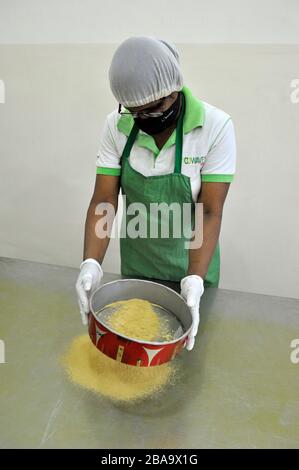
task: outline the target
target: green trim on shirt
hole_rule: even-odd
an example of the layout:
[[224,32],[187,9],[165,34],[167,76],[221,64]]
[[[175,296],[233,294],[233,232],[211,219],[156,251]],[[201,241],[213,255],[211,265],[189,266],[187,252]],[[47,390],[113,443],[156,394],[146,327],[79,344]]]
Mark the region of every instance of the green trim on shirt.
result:
[[96,172],[96,174],[110,175],[113,176],[120,176],[121,172],[121,169],[119,168],[113,168],[101,167],[97,167]]
[[[185,134],[197,127],[202,127],[205,119],[205,108],[203,103],[195,97],[192,94],[191,90],[185,85],[181,90],[184,94],[186,107],[183,123],[183,132]],[[161,150],[157,147],[153,136],[147,134],[140,130],[135,141],[138,146],[147,148],[153,152],[156,158],[158,156]],[[134,124],[134,120],[132,116],[128,114],[129,115],[121,115],[118,121],[117,126],[118,130],[128,136]],[[163,151],[175,143],[176,135],[176,128],[173,132],[163,147]]]
[[204,182],[220,182],[229,183],[233,181],[234,175],[232,174],[201,174],[201,181]]

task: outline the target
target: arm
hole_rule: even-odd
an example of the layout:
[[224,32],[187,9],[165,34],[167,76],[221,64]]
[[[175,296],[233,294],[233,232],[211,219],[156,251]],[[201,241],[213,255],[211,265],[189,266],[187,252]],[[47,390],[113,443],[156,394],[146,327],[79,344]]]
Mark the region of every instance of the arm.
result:
[[[109,126],[109,120],[113,119],[113,115],[109,114],[106,119],[102,130],[97,158],[97,173],[94,190],[89,206],[86,217],[84,242],[83,261],[80,266],[80,272],[76,284],[79,306],[83,324],[87,324],[87,316],[89,312],[89,299],[92,292],[99,287],[103,274],[101,264],[104,258],[110,239],[109,237],[115,215],[117,210],[121,168],[120,161],[120,155],[116,146],[113,131],[115,131],[115,123],[112,122],[112,127]],[[113,215],[111,218],[107,217],[111,211],[106,213],[101,209],[98,214],[96,210],[99,204],[111,204],[113,209]],[[97,235],[97,231],[98,227],[103,225],[106,236],[103,238]],[[101,224],[102,217],[104,219]]]
[[207,273],[209,265],[216,247],[220,232],[223,208],[226,197],[235,171],[236,151],[234,127],[230,118],[223,124],[219,123],[220,129],[215,128],[216,136],[211,136],[212,144],[207,155],[206,161],[201,172],[201,189],[198,198],[198,202],[203,204],[203,226],[199,228],[202,229],[202,244],[200,248],[189,248],[189,256],[188,273],[186,277],[181,280],[181,295],[186,299],[187,303],[191,310],[193,321],[192,329],[188,340],[187,349],[192,350],[200,321],[199,307],[201,297],[204,291],[204,279]]
[[181,294],[185,299],[190,308],[193,319],[193,326],[186,346],[188,350],[192,350],[198,329],[200,318],[199,309],[200,299],[204,291],[204,278],[208,270],[208,267],[217,243],[220,231],[223,207],[229,187],[229,183],[208,182],[210,183],[202,183],[201,191],[199,195],[198,202],[203,203],[203,241],[200,248],[189,248],[189,263],[187,276],[181,280]]
[[[105,215],[97,215],[95,212],[98,204],[103,203],[113,204],[115,215],[117,211],[120,177],[117,176],[98,174],[96,178],[94,190],[87,213],[85,225],[84,250],[83,255],[83,260],[90,258],[97,260],[101,264],[103,260],[110,241],[109,236],[103,238],[99,238],[96,233],[96,224]],[[113,219],[110,222],[112,227]]]
[[[105,217],[105,213],[101,215],[96,215],[96,208],[99,203],[109,203],[113,205],[115,214],[117,209],[119,186],[119,176],[110,176],[99,174],[96,177],[94,192],[89,205],[85,225],[85,231],[83,261],[80,266],[80,272],[76,283],[76,287],[78,298],[79,307],[83,325],[87,325],[87,316],[90,310],[89,303],[89,297],[94,290],[99,287],[103,274],[101,264],[106,252],[109,242],[109,235],[104,238],[99,238],[96,233],[96,225],[101,218]],[[110,220],[111,228],[114,217]],[[109,228],[105,232],[110,232]]]
[[202,183],[201,190],[198,198],[198,202],[203,203],[203,242],[200,248],[189,250],[189,260],[188,275],[196,274],[203,278],[204,278],[206,274],[219,237],[224,203],[229,189],[230,183],[208,182],[210,183]]
[[215,136],[211,136],[212,144],[201,172],[201,189],[198,198],[198,202],[203,204],[203,225],[202,229],[203,239],[202,246],[197,249],[189,249],[189,261],[188,274],[196,274],[203,278],[205,277],[219,237],[224,203],[235,171],[236,159],[236,146],[234,128],[232,121],[229,117],[223,125],[222,120],[215,128]]

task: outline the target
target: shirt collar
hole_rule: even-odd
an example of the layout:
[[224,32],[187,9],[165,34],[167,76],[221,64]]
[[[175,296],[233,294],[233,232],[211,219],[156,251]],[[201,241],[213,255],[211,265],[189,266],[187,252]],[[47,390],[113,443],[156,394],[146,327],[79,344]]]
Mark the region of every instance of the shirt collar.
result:
[[[204,125],[205,117],[205,108],[203,102],[194,97],[190,89],[186,85],[180,90],[184,93],[185,99],[185,112],[183,122],[183,133],[186,134],[197,127],[201,127]],[[154,137],[140,130],[137,135],[136,143],[140,146],[143,146],[151,149],[157,155],[160,151],[155,144]],[[134,118],[129,114],[121,115],[118,121],[117,126],[118,130],[128,136],[130,133],[134,124]],[[163,149],[168,147],[175,143],[176,130],[175,129],[164,146]]]

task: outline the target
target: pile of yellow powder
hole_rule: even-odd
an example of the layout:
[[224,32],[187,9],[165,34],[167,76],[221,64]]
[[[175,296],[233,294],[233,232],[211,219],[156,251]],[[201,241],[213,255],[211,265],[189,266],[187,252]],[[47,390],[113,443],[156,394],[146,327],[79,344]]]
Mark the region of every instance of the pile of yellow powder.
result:
[[118,402],[132,402],[149,396],[160,391],[167,385],[175,382],[176,365],[174,361],[159,366],[145,367],[130,366],[112,359],[105,355],[94,346],[88,335],[82,335],[75,338],[62,358],[62,362],[70,379],[75,383],[97,394]]
[[[75,383],[96,393],[116,401],[131,402],[148,396],[160,391],[169,383],[174,383],[176,368],[173,361],[159,366],[141,367],[127,365],[110,358],[97,349],[91,341],[88,335],[83,335],[74,339],[63,358],[63,363],[70,379]],[[115,302],[106,306],[112,308],[112,314],[105,321],[108,327],[128,337],[148,341],[168,341],[172,339],[165,320],[159,316],[150,302],[140,299],[131,299],[129,300]]]
[[154,308],[155,305],[143,299],[134,298],[129,300],[113,302],[105,307],[115,310],[105,322],[106,324],[118,333],[130,338],[148,341],[171,341],[173,338],[168,329],[165,319],[158,315]]

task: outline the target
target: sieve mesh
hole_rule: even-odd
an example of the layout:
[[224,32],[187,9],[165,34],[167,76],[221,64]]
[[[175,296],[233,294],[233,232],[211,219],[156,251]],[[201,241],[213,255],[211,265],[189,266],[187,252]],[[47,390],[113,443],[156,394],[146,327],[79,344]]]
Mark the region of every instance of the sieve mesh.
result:
[[[183,335],[184,329],[179,319],[173,313],[159,305],[146,301],[157,316],[161,327],[158,334],[156,334],[150,341],[157,342],[164,342],[171,341],[178,338]],[[111,329],[110,321],[111,317],[115,316],[124,306],[128,306],[130,301],[121,300],[123,301],[110,304],[96,311],[95,314],[98,320],[106,327]],[[138,315],[142,316],[142,309],[139,310]],[[137,338],[131,337],[131,339],[136,339],[141,340],[144,338]],[[122,334],[123,333],[117,330],[116,333]],[[140,321],[142,321],[143,317],[140,317]],[[139,319],[135,320],[139,322]]]

